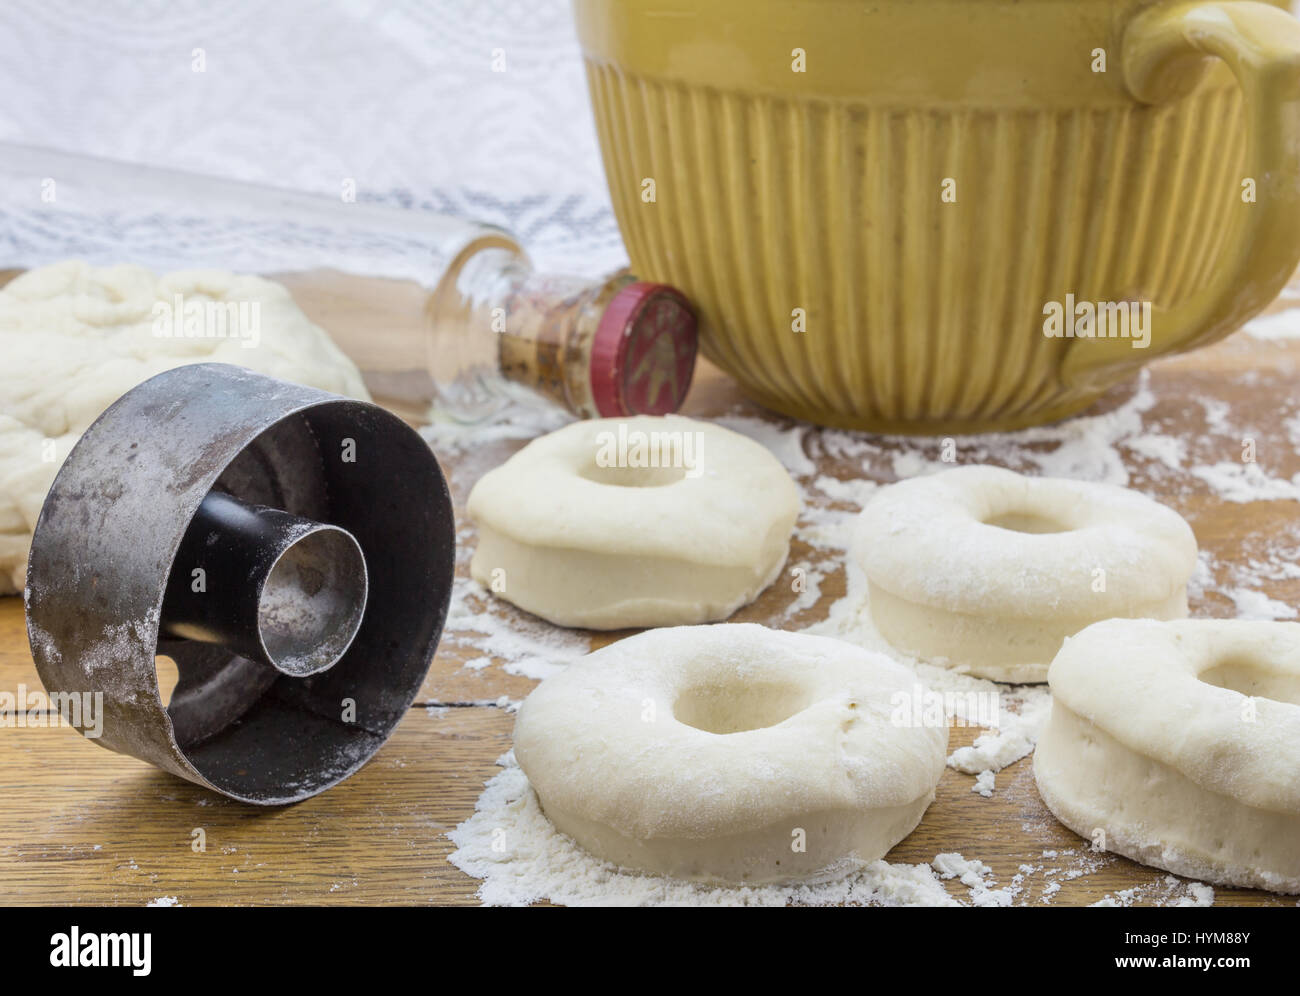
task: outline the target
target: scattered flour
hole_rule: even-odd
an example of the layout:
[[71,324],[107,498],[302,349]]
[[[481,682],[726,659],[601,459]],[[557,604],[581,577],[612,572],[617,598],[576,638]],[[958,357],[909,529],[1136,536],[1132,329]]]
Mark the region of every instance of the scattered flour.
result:
[[1026,756],[1032,751],[1042,727],[1050,714],[1051,702],[1050,693],[1042,686],[1027,686],[1020,691],[1019,712],[1001,711],[1001,723],[995,731],[986,732],[977,737],[973,745],[956,749],[948,759],[949,767],[968,774],[989,774],[988,782],[991,794],[993,772],[999,771]]
[[471,648],[477,655],[469,659],[464,666],[478,671],[497,659],[506,672],[540,680],[563,669],[568,664],[589,652],[591,642],[583,633],[553,626],[496,599],[472,578],[460,575],[454,581],[446,625],[447,643]]
[[1225,592],[1235,604],[1238,618],[1258,620],[1275,620],[1296,618],[1297,612],[1295,608],[1265,595],[1261,592],[1239,588]]
[[1191,882],[1186,883],[1173,876],[1166,876],[1154,883],[1116,891],[1089,905],[1093,907],[1130,907],[1137,901],[1144,901],[1156,906],[1189,907],[1208,907],[1213,905],[1215,897],[1214,888],[1201,883]]
[[1122,441],[1123,446],[1134,453],[1147,459],[1158,462],[1168,469],[1176,471],[1181,470],[1188,458],[1186,443],[1182,438],[1154,433],[1145,433],[1129,437]]
[[1231,407],[1225,400],[1209,397],[1196,398],[1203,410],[1207,429],[1214,435],[1228,437],[1239,435],[1230,419]]
[[1208,591],[1215,587],[1215,572],[1217,564],[1212,554],[1208,551],[1203,549],[1198,551],[1197,563],[1188,582],[1188,592],[1189,604],[1193,604],[1202,600]]
[[1213,905],[1215,897],[1214,889],[1210,886],[1202,883],[1193,882],[1188,884],[1189,895],[1178,899],[1173,905],[1180,907],[1208,907]]
[[[957,720],[970,692],[998,695],[998,723],[947,759],[952,770],[973,776],[972,791],[988,798],[996,791],[996,773],[1031,752],[1052,703],[1046,686],[1005,686],[901,655],[871,625],[865,574],[845,559],[855,516],[881,483],[970,463],[992,463],[1022,472],[1130,486],[1134,468],[1172,497],[1207,487],[1219,498],[1233,503],[1300,500],[1300,474],[1282,478],[1255,463],[1198,460],[1205,451],[1223,452],[1225,438],[1240,446],[1243,431],[1233,425],[1231,407],[1218,399],[1199,398],[1207,433],[1191,441],[1160,431],[1149,374],[1144,371],[1132,396],[1110,411],[1021,432],[932,439],[874,437],[733,413],[717,421],[767,446],[797,479],[805,499],[795,539],[810,550],[809,563],[788,563],[786,570],[803,569],[805,586],[772,624],[791,619],[819,605],[828,579],[843,571],[846,591],[807,632],[836,637],[889,655],[914,669],[922,683],[954,702]],[[449,835],[457,848],[449,860],[482,883],[478,893],[485,905],[514,905],[546,900],[573,905],[942,905],[1005,906],[1017,901],[1052,903],[1065,882],[1087,876],[1117,859],[1088,848],[1043,851],[1043,864],[1023,865],[1010,883],[998,889],[987,864],[958,854],[939,854],[930,865],[892,864],[883,860],[842,869],[833,879],[796,886],[716,887],[625,872],[596,860],[551,826],[511,753],[478,800],[475,814]],[[458,578],[447,623],[448,637],[476,650],[468,666],[481,669],[495,659],[509,673],[540,680],[588,652],[586,635],[552,627],[495,599],[474,581]],[[1194,608],[1212,594],[1225,595],[1244,618],[1295,618],[1295,609],[1257,591],[1263,582],[1300,578],[1299,534],[1285,552],[1272,539],[1261,557],[1226,566],[1203,550],[1188,592]],[[1095,905],[1211,905],[1213,889],[1167,876],[1153,884],[1115,892]],[[493,427],[500,439],[526,439],[559,426],[541,424],[534,413]],[[469,448],[472,440],[453,426],[425,430],[435,446]],[[1291,443],[1300,445],[1300,412],[1284,423]],[[943,883],[956,879],[968,895],[958,900]]]
[[559,407],[544,401],[527,389],[506,381],[501,387],[509,399],[494,415],[482,421],[461,421],[435,408],[429,412],[430,422],[419,430],[435,451],[463,452],[501,441],[525,441],[555,430],[573,421],[574,417]]
[[1139,896],[1139,890],[1135,887],[1111,894],[1089,905],[1093,907],[1127,907],[1132,905],[1134,899]]
[[992,889],[992,870],[981,861],[967,859],[957,853],[942,853],[935,858],[932,865],[942,879],[958,878],[971,892],[972,905],[986,907],[1001,907],[1010,906],[1015,894],[1012,889]]
[[1300,412],[1283,420],[1282,424],[1287,432],[1288,438],[1293,446],[1300,448]]
[[[1077,417],[1063,423],[1006,433],[987,433],[928,440],[905,437],[887,437],[895,450],[890,458],[893,477],[902,478],[938,471],[957,464],[995,463],[1023,473],[1104,482],[1123,486],[1129,484],[1129,472],[1117,447],[1130,440],[1152,436],[1145,427],[1143,418],[1158,402],[1149,385],[1149,373],[1142,372],[1133,395],[1115,409],[1095,415]],[[821,443],[827,452],[849,457],[862,451],[858,436],[842,430],[823,430]],[[1145,446],[1161,446],[1149,439]]]
[[173,896],[163,896],[147,901],[145,907],[179,907],[182,905],[177,897]]
[[1269,340],[1276,340],[1300,338],[1300,309],[1292,308],[1272,314],[1255,317],[1243,326],[1242,331],[1254,338]]
[[828,475],[821,475],[814,480],[813,486],[833,502],[852,505],[860,510],[879,487],[873,480],[861,479],[843,481]]
[[1261,556],[1245,556],[1228,563],[1220,563],[1207,551],[1201,551],[1196,571],[1189,585],[1189,601],[1194,606],[1212,594],[1231,601],[1235,618],[1261,620],[1281,620],[1298,618],[1296,607],[1265,594],[1258,589],[1269,582],[1300,580],[1300,544],[1295,536],[1269,536]]
[[811,428],[805,423],[779,423],[768,419],[745,415],[733,414],[720,417],[715,420],[718,424],[750,438],[766,447],[786,468],[795,477],[807,477],[817,473],[817,465],[806,453],[805,442]]
[[[523,905],[544,900],[570,905],[666,906],[757,906],[818,905],[968,906],[951,896],[931,866],[872,862],[841,870],[827,881],[785,886],[722,887],[626,872],[593,857],[553,827],[541,810],[530,784],[509,753],[497,761],[504,769],[490,780],[477,803],[475,814],[448,835],[457,848],[448,859],[468,875],[483,880],[477,894],[485,905]],[[983,875],[970,889],[970,904],[988,905],[989,883]]]
[[1210,485],[1221,500],[1239,503],[1275,500],[1300,500],[1300,474],[1290,480],[1272,477],[1256,463],[1221,461],[1216,463],[1192,467],[1190,473]]
[[800,571],[799,582],[801,586],[797,591],[797,597],[783,610],[782,619],[790,619],[816,606],[820,600],[822,592],[822,584],[826,576],[825,570],[816,565],[787,565],[786,575],[792,575],[793,571]]

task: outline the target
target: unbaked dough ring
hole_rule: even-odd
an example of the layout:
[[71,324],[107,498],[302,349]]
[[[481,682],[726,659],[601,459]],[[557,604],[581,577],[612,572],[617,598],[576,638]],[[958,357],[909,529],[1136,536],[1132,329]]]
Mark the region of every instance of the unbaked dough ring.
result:
[[690,880],[753,883],[804,879],[882,857],[914,828],[932,800],[945,763],[947,727],[909,722],[911,697],[922,693],[912,672],[884,656],[837,640],[770,630],[752,623],[654,630],[614,643],[542,682],[521,705],[515,728],[515,755],[552,823],[589,851],[616,865]]
[[997,467],[969,466],[906,480],[883,489],[866,505],[857,525],[852,553],[868,578],[871,617],[880,633],[899,650],[997,681],[1041,682],[1064,639],[1096,621],[1114,617],[1184,618],[1187,614],[1186,585],[1196,565],[1197,549],[1193,532],[1180,515],[1137,492],[1115,486],[1054,478],[1030,478]]
[[1229,885],[1300,894],[1300,624],[1230,620],[1113,620],[1096,624],[1066,642],[1050,668],[1053,708],[1034,755],[1034,774],[1043,800],[1062,823],[1109,850],[1177,874]]
[[725,619],[772,583],[784,564],[798,508],[798,490],[778,460],[762,445],[720,426],[676,416],[579,421],[533,441],[476,483],[467,507],[480,532],[470,572],[482,585],[520,607],[558,625],[602,629],[688,624]]

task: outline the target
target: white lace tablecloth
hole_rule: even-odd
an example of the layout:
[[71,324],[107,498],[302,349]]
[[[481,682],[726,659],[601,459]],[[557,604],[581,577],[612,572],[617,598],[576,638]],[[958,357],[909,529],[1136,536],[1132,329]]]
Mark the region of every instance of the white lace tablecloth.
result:
[[[355,181],[357,199],[476,218],[506,227],[520,237],[540,267],[582,273],[606,272],[626,259],[609,203],[569,5],[560,0],[5,0],[0,15],[0,140],[294,188],[337,199],[346,178]],[[321,265],[406,276],[420,275],[419,234],[377,236],[364,246],[322,230],[304,238],[271,230],[231,233],[221,219],[148,212],[126,214],[85,204],[53,211],[28,184],[9,183],[0,198],[0,266],[30,266],[74,255],[103,264],[127,260],[165,270],[199,264],[258,271]]]

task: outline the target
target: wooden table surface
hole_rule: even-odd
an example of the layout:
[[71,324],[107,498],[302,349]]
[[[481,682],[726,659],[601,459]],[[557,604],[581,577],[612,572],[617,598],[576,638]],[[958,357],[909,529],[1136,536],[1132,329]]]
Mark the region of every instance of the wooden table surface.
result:
[[[102,749],[69,729],[1,729],[0,739],[0,900],[14,904],[140,904],[169,896],[184,904],[475,904],[476,882],[445,861],[452,847],[445,834],[470,815],[484,784],[495,772],[494,760],[510,748],[513,717],[506,709],[481,703],[524,697],[534,683],[493,666],[465,668],[473,648],[453,638],[444,641],[416,703],[388,743],[364,769],[335,788],[298,805],[267,810],[234,803],[134,759]],[[1154,364],[1149,382],[1157,403],[1142,416],[1145,423],[1203,444],[1214,438],[1197,397],[1216,397],[1229,405],[1233,423],[1255,437],[1259,462],[1278,478],[1300,473],[1300,460],[1281,422],[1300,406],[1295,387],[1300,341],[1265,341],[1238,334],[1215,347]],[[1022,865],[1044,868],[1043,851],[1082,853],[1087,844],[1055,821],[1037,796],[1028,757],[997,774],[997,791],[988,799],[971,792],[973,777],[947,769],[921,826],[889,854],[890,861],[928,862],[941,852],[957,851],[990,864],[998,886],[1007,884]],[[1136,460],[1130,465],[1134,485],[1162,499],[1189,517],[1202,547],[1222,566],[1257,556],[1270,537],[1300,535],[1300,502],[1224,502],[1206,487],[1164,492],[1161,478]],[[1037,871],[1026,875],[1018,903],[1085,904],[1137,887],[1136,905],[1166,896],[1165,873],[1103,855],[1074,877]],[[27,648],[20,598],[0,598],[0,691],[41,687]],[[688,412],[749,411],[727,380],[706,367],[697,379]],[[476,449],[473,461],[443,459],[460,512],[473,480],[519,444]],[[734,618],[760,622],[781,619],[794,594],[777,584]],[[817,605],[782,624],[797,629],[823,617],[845,588],[842,570],[826,580]],[[1294,905],[1296,900],[1246,890],[1216,889],[1217,904]],[[1212,589],[1192,602],[1193,615],[1232,616],[1234,603]],[[1300,605],[1300,579],[1264,582],[1259,590],[1288,605]],[[1220,438],[1221,460],[1240,460],[1240,439]],[[979,731],[954,726],[951,747],[969,743]],[[1098,409],[1122,404],[1132,386],[1111,392]],[[812,562],[818,554],[796,543],[791,562]],[[864,469],[824,464],[818,470],[843,477]],[[968,890],[950,881],[952,895],[967,901]],[[878,480],[891,479],[874,464],[864,472]],[[207,849],[194,849],[195,830],[202,830]],[[594,637],[593,647],[623,634]],[[900,444],[883,441],[885,453]]]

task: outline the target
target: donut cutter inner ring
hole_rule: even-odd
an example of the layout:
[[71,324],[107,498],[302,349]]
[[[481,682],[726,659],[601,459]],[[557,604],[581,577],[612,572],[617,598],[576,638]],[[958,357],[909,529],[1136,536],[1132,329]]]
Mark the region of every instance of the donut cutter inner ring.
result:
[[[35,530],[27,577],[28,629],[34,660],[48,692],[103,693],[102,746],[135,756],[235,799],[267,806],[297,801],[326,789],[360,768],[387,739],[423,683],[446,617],[454,563],[454,521],[446,482],[426,442],[400,419],[381,408],[220,364],[197,364],[162,373],[125,394],[90,427],[65,461],[48,495]],[[160,698],[156,656],[173,658],[180,676],[166,707]]]

